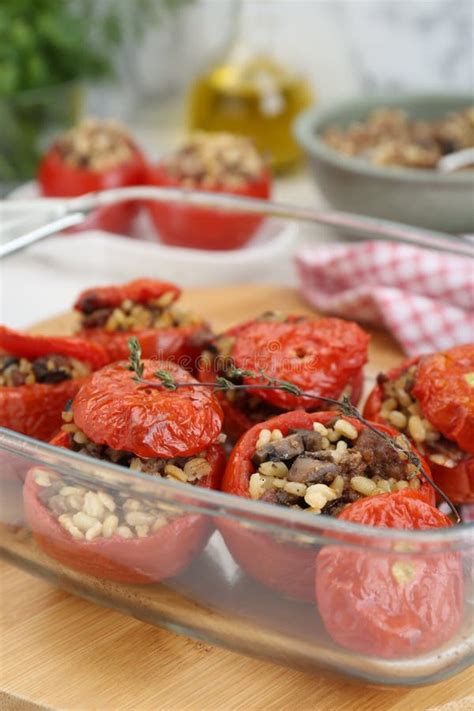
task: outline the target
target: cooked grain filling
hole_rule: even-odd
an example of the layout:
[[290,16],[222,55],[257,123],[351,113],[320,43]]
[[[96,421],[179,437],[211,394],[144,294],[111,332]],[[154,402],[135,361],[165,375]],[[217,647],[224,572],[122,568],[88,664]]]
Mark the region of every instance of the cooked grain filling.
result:
[[162,328],[195,325],[198,321],[194,315],[186,312],[182,312],[172,307],[174,296],[173,292],[166,292],[160,297],[145,304],[135,302],[129,299],[124,300],[119,306],[109,306],[103,307],[97,306],[97,301],[93,297],[89,301],[85,299],[81,305],[82,317],[81,322],[82,328],[100,328],[110,332],[121,332],[138,330],[150,328]]
[[[312,430],[292,430],[285,438],[280,430],[263,429],[260,433],[252,461],[256,470],[250,477],[249,490],[251,498],[304,510],[316,514],[338,515],[346,506],[362,497],[410,488],[417,489],[421,486],[415,466],[407,461],[406,455],[397,451],[376,433],[366,428],[359,433],[351,423],[339,417],[326,426],[315,422]],[[405,438],[401,436],[399,444],[407,446]]]
[[377,165],[400,166],[416,169],[436,169],[438,162],[443,155],[474,146],[474,107],[469,107],[435,121],[417,120],[412,119],[401,109],[380,108],[372,112],[365,121],[354,122],[346,128],[341,128],[335,125],[328,127],[323,135],[323,139],[331,148],[345,155],[362,159]]
[[89,367],[76,359],[52,353],[32,360],[8,355],[0,355],[0,386],[13,386],[32,385],[36,383],[47,383],[52,384],[83,377],[90,373]]
[[[39,497],[57,519],[60,525],[75,539],[92,540],[99,537],[109,538],[114,535],[127,539],[148,537],[170,521],[174,514],[163,513],[163,509],[172,509],[149,499],[138,492],[123,492],[111,487],[91,488],[78,485],[77,481],[66,476],[59,477],[49,470],[37,469],[34,479],[40,487]],[[62,429],[68,434],[70,447],[75,451],[95,458],[109,461],[131,469],[185,483],[194,484],[210,473],[211,467],[204,451],[193,457],[165,459],[151,458],[147,459],[138,457],[130,452],[115,450],[103,445],[94,444],[73,422],[72,412],[68,411],[62,414],[65,422]]]
[[436,463],[453,469],[464,455],[456,444],[443,436],[424,416],[419,403],[412,393],[416,372],[416,364],[401,373],[397,380],[390,380],[383,374],[379,375],[378,382],[383,387],[383,398],[380,416],[397,429],[411,438],[415,443],[420,452]]

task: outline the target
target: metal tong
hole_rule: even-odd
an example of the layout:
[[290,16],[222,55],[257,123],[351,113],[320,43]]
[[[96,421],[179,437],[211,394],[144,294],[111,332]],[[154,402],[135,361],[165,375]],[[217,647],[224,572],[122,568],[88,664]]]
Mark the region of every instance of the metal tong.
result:
[[[358,239],[365,238],[396,241],[467,257],[474,258],[474,245],[464,238],[381,219],[338,211],[320,210],[261,199],[175,188],[138,186],[106,190],[75,198],[39,198],[27,200],[0,201],[0,226],[10,216],[20,213],[30,220],[35,210],[44,214],[44,223],[0,245],[0,259],[10,255],[51,235],[80,224],[96,209],[125,201],[134,200],[178,203],[182,207],[194,206],[214,209],[220,211],[245,213],[291,219],[316,224],[325,225],[348,233],[349,237]],[[17,228],[22,224],[20,217]]]

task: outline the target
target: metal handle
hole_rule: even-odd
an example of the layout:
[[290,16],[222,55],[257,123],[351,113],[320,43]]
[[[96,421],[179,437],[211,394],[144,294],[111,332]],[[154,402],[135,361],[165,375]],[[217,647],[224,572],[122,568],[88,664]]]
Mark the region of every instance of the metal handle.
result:
[[23,249],[30,245],[35,243],[51,235],[73,226],[80,224],[85,218],[85,214],[76,212],[64,216],[28,232],[21,236],[11,240],[0,246],[0,259]]
[[[388,240],[393,240],[421,247],[474,258],[474,245],[460,237],[381,219],[337,211],[321,211],[262,199],[181,189],[149,186],[136,186],[103,191],[67,200],[53,199],[48,203],[57,212],[82,214],[84,219],[92,211],[98,208],[130,200],[140,200],[179,203],[182,207],[190,206],[211,208],[222,211],[240,212],[291,219],[330,226],[348,232],[350,236]],[[41,232],[41,228],[12,241],[10,249],[0,248],[0,257],[5,256],[43,238],[48,235],[65,227],[57,227],[47,233]],[[44,204],[42,198],[35,201],[14,201],[17,208],[23,210],[32,210],[35,205]],[[19,241],[21,246],[12,245]]]

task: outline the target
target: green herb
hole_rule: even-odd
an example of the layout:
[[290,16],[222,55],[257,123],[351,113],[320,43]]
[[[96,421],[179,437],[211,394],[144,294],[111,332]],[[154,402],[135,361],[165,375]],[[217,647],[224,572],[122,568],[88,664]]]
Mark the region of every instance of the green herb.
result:
[[135,373],[134,381],[140,383],[143,381],[144,368],[144,364],[141,358],[142,353],[140,343],[136,337],[132,337],[128,339],[129,359],[128,369]]
[[113,77],[118,49],[127,42],[138,43],[150,26],[156,26],[166,13],[177,9],[191,0],[4,0],[0,4],[0,181],[17,181],[33,176],[37,167],[44,137],[73,124],[78,118],[82,96],[79,82]]
[[162,384],[166,389],[175,390],[177,389],[178,385],[174,380],[170,373],[164,370],[158,370],[153,374],[160,380]]

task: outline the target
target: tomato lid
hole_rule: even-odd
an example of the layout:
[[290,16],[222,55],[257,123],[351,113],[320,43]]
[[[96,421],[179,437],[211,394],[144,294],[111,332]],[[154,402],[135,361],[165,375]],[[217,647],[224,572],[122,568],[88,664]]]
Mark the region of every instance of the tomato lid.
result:
[[176,382],[190,385],[172,391],[162,387],[152,388],[134,381],[134,375],[126,367],[126,363],[115,363],[95,373],[79,391],[73,402],[74,423],[95,443],[104,444],[116,450],[130,451],[141,457],[163,457],[188,456],[198,453],[214,442],[221,431],[223,415],[220,405],[210,389],[192,386],[198,383],[191,375],[174,364],[155,360],[144,360],[144,379],[160,382],[153,374],[160,368],[170,373]]
[[441,353],[435,353],[421,358],[418,365],[413,394],[418,400],[424,415],[444,436],[456,442],[462,450],[474,454],[474,344],[465,344]]
[[[289,381],[303,390],[327,397],[338,398],[348,383],[360,370],[367,360],[367,349],[369,337],[357,324],[335,318],[308,318],[288,317],[285,322],[267,321],[254,321],[235,331],[235,340],[231,351],[231,355],[237,367],[257,372],[262,370],[270,377]],[[311,401],[306,398],[300,398],[283,391],[262,389],[255,391],[262,399],[284,409],[307,408]],[[256,383],[258,379],[246,378],[247,383]]]
[[104,349],[100,346],[85,339],[74,337],[66,337],[34,335],[15,331],[4,326],[0,326],[0,352],[7,353],[21,358],[34,359],[44,355],[55,354],[73,358],[89,364],[94,369],[100,368],[107,363],[109,359]]
[[116,307],[120,305],[124,300],[128,299],[134,302],[142,304],[147,304],[159,298],[166,293],[172,294],[171,302],[174,302],[181,295],[181,290],[176,285],[169,282],[155,280],[146,278],[142,278],[128,282],[122,285],[114,285],[90,288],[82,292],[79,296],[74,306],[74,309],[88,313],[100,308]]

